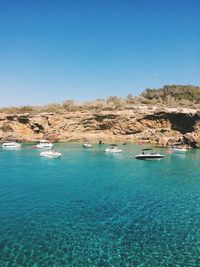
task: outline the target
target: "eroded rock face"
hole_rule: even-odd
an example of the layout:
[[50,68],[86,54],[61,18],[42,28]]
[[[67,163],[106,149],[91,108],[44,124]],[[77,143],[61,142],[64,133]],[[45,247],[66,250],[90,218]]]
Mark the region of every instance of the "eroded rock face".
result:
[[171,129],[176,130],[183,134],[194,131],[194,127],[196,123],[198,120],[198,114],[196,113],[175,112],[165,112],[161,111],[163,112],[158,112],[154,114],[150,115],[146,115],[145,118],[147,121],[151,120],[156,127],[158,123],[162,125],[166,128],[166,127],[170,127]]
[[196,124],[194,126],[194,131],[190,132],[187,133],[183,135],[183,138],[184,142],[194,148],[200,148],[200,120],[197,120]]
[[153,143],[165,146],[173,142],[182,141],[194,147],[200,147],[200,116],[198,111],[194,110],[183,110],[171,109],[157,110],[159,109],[150,110],[142,108],[122,111],[110,111],[94,112],[90,111],[78,112],[67,112],[62,114],[48,113],[36,115],[28,114],[15,114],[11,115],[4,114],[0,114],[0,141],[15,139],[19,141],[36,141],[43,138],[49,139],[53,141],[81,141],[85,138],[91,140],[103,140],[104,142],[119,141],[131,141],[135,142],[139,141]]

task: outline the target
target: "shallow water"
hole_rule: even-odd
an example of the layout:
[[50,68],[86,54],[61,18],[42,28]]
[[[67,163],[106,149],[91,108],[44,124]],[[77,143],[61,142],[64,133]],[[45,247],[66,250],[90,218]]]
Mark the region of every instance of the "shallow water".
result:
[[[200,150],[193,150],[184,154],[166,154],[164,159],[160,161],[141,161],[133,159],[133,155],[139,153],[141,147],[133,145],[122,146],[124,153],[113,155],[104,153],[105,146],[95,145],[92,150],[83,149],[80,144],[56,144],[57,148],[63,155],[62,159],[49,159],[40,157],[38,150],[25,146],[20,151],[0,150],[0,266],[19,266],[55,266],[100,266],[104,267],[111,266],[142,266],[146,267],[171,266],[200,266]],[[164,149],[157,149],[158,152],[164,152]]]

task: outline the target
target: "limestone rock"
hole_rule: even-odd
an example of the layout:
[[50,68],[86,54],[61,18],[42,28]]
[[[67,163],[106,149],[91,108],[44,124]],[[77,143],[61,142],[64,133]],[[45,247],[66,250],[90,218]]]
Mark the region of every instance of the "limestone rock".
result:
[[198,110],[159,109],[149,109],[142,106],[131,110],[115,111],[85,111],[67,112],[60,114],[53,113],[31,114],[0,114],[0,141],[12,139],[19,141],[34,141],[45,138],[54,141],[82,141],[86,139],[93,141],[103,140],[103,142],[122,141],[138,142],[139,141],[153,143],[164,146],[177,141],[182,140],[186,143],[194,147],[200,147],[200,114]]

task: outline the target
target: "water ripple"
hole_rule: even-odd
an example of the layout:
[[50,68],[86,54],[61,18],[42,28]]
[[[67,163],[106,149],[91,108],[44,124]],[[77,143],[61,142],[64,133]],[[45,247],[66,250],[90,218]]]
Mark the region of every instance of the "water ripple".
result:
[[0,217],[1,222],[0,233],[0,266],[29,266],[33,267],[50,266],[78,266],[119,267],[123,266],[166,267],[170,266],[193,267],[199,266],[200,260],[200,168],[199,163],[200,151],[191,151],[184,157],[169,154],[162,162],[140,162],[129,158],[133,153],[139,151],[139,146],[127,145],[120,157],[107,156],[97,145],[92,151],[84,151],[79,144],[58,145],[64,156],[61,160],[40,159],[38,150],[23,149],[19,151],[1,151],[0,156],[1,176],[0,199],[1,206]]

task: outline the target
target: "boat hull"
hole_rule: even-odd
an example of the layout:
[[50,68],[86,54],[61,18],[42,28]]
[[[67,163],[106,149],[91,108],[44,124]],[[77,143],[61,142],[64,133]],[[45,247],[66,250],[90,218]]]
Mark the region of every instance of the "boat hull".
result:
[[16,142],[12,143],[6,143],[2,144],[2,148],[5,149],[17,149],[21,148],[21,144],[15,143]]
[[39,145],[41,144],[37,145],[36,144],[36,148],[41,149],[48,149],[53,147],[53,145]]
[[85,148],[89,148],[87,149],[92,148],[92,144],[83,144],[82,147]]
[[110,153],[120,153],[123,151],[120,149],[105,149],[105,152]]
[[42,152],[41,151],[40,156],[44,157],[57,159],[61,157],[62,156],[61,153],[57,152],[53,153],[55,152],[49,153]]
[[134,159],[147,160],[160,160],[165,156],[163,155],[138,155],[134,157],[136,158]]

